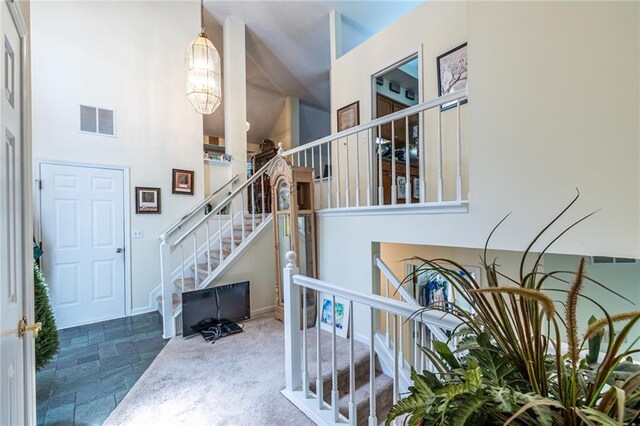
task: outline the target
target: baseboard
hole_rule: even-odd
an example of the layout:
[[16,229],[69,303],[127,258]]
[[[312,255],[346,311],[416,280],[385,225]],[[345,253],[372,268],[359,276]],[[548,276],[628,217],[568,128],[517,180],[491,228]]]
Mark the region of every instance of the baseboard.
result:
[[251,318],[253,319],[265,316],[272,314],[275,308],[275,305],[265,307],[251,310]]
[[153,312],[158,310],[155,307],[151,306],[146,306],[144,307],[136,308],[131,310],[130,315],[130,316],[134,316],[148,313]]

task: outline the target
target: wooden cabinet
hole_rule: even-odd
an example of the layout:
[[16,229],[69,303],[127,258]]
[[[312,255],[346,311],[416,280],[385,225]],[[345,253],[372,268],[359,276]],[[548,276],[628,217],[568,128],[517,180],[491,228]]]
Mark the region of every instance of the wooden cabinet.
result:
[[[255,213],[262,213],[264,204],[264,213],[271,213],[271,189],[269,176],[265,174],[263,179],[258,179],[252,187],[247,188],[248,194],[248,212],[251,214],[255,205]],[[277,155],[277,149],[274,148],[255,155],[252,159],[252,173],[256,173],[269,161]],[[253,196],[253,204],[251,199]],[[262,198],[264,195],[264,201]]]
[[[406,204],[406,197],[410,192],[411,199],[411,203],[419,203],[419,193],[413,189],[418,187],[416,180],[419,179],[419,167],[417,162],[410,162],[410,183],[406,182],[406,163],[403,161],[396,160],[396,197],[395,204]],[[386,205],[392,204],[392,166],[391,159],[383,159],[382,164],[382,180],[384,191],[384,196],[383,203]],[[407,191],[407,185],[411,186]]]
[[[382,169],[382,182],[384,190],[384,204],[392,204],[392,156],[396,158],[395,164],[396,170],[396,203],[406,203],[406,198],[402,195],[407,193],[401,188],[405,185],[411,185],[411,203],[419,203],[419,194],[414,192],[414,180],[419,178],[419,167],[418,159],[405,155],[407,136],[410,150],[418,145],[419,119],[416,114],[384,125],[380,129],[382,142],[380,146],[383,150]],[[377,118],[408,108],[408,106],[379,94],[377,94]],[[410,158],[410,182],[406,182],[406,158]],[[395,143],[391,144],[392,138]]]

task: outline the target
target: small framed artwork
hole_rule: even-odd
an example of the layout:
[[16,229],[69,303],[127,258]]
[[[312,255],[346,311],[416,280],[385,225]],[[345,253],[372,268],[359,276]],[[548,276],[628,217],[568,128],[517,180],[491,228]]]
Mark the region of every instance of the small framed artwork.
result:
[[397,94],[399,94],[401,91],[401,87],[398,83],[390,81],[389,84],[389,90]]
[[406,186],[407,182],[406,180],[406,176],[397,176],[397,198],[400,199],[406,199],[406,191],[407,187]]
[[[437,57],[438,91],[439,97],[456,91],[461,90],[467,87],[468,70],[467,51],[467,42]],[[451,108],[455,106],[457,102],[451,102],[440,106],[443,111]],[[467,102],[466,98],[459,103],[463,104]]]
[[353,103],[342,108],[337,111],[337,128],[338,132],[343,131],[356,126],[359,125],[359,100]]
[[[414,295],[418,301],[422,306],[428,306],[433,305],[447,308],[450,303],[454,303],[461,309],[474,314],[474,307],[458,294],[454,286],[441,274],[437,271],[432,269],[427,269],[422,271],[418,276],[414,276],[413,284]],[[480,268],[468,266],[462,266],[476,282],[481,286],[481,273]],[[409,261],[406,268],[407,274],[414,273],[421,264],[417,264],[413,261]],[[465,271],[459,270],[458,274],[463,277],[466,277]]]
[[413,90],[406,89],[405,92],[405,97],[409,100],[414,101],[416,98],[415,92],[411,91]]
[[[335,313],[336,335],[346,339],[349,331],[348,329],[350,310],[348,301],[341,298],[335,297]],[[321,310],[321,329],[332,332],[334,320],[333,313],[333,303],[332,296],[328,295],[322,294],[321,301],[322,299]]]
[[420,187],[420,182],[418,178],[413,178],[412,181],[412,197],[415,199],[419,199]]
[[136,214],[161,214],[161,209],[160,188],[140,187],[135,187],[136,199]]
[[382,76],[378,76],[377,78],[376,76],[376,84],[379,86],[383,86],[384,84],[384,78]]
[[194,172],[192,171],[177,169],[172,169],[172,193],[177,194],[194,195]]

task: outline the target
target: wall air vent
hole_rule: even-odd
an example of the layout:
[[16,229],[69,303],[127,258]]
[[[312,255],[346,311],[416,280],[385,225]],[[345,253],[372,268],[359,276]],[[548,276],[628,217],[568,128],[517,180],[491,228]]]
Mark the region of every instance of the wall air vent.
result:
[[83,105],[80,105],[80,132],[113,137],[115,136],[115,115],[113,110],[106,109]]
[[591,262],[593,265],[612,264],[636,264],[640,263],[639,259],[625,258],[610,257],[602,256],[591,256]]

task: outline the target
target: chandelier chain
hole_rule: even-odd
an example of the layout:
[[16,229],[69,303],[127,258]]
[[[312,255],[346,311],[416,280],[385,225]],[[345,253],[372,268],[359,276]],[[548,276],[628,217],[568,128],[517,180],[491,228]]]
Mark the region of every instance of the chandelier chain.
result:
[[204,17],[204,5],[203,0],[201,0],[201,6],[200,10],[201,14],[201,32],[203,33],[205,32]]

